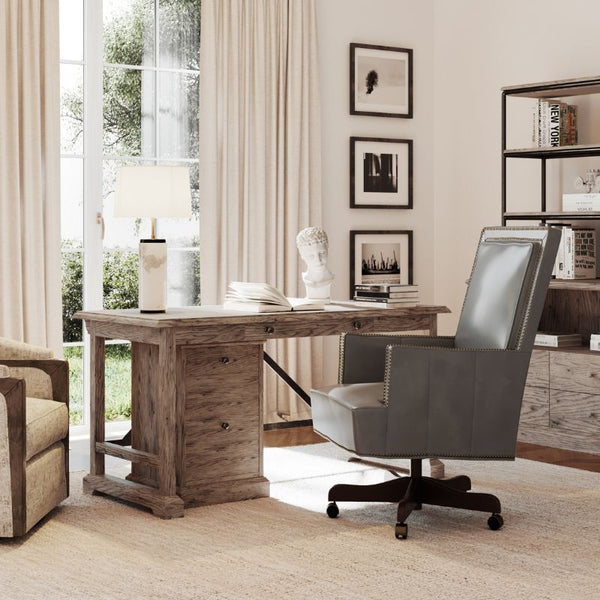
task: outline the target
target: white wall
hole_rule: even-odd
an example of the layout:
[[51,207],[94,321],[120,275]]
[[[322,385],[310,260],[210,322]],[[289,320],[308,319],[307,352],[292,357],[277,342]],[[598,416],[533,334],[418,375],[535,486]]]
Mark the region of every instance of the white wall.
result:
[[[433,166],[433,112],[434,108],[433,85],[433,0],[317,0],[317,16],[321,74],[323,185],[323,225],[329,237],[329,265],[336,277],[332,290],[332,298],[348,300],[349,278],[349,231],[353,229],[379,230],[412,229],[414,237],[414,281],[420,285],[422,301],[433,303],[434,289],[434,249],[433,228],[434,209]],[[389,118],[349,115],[349,46],[352,42],[412,48],[414,71],[414,115],[412,119]],[[412,210],[349,209],[349,140],[351,136],[402,138],[413,139],[414,183]],[[326,346],[325,380],[335,382],[337,367],[337,340],[328,340]]]
[[[449,305],[454,315],[440,318],[440,333],[453,333],[465,290],[464,280],[468,277],[479,232],[484,225],[500,225],[501,179],[501,103],[500,90],[503,86],[595,75],[600,74],[600,35],[600,3],[595,0],[573,0],[567,3],[561,0],[436,0],[434,6],[434,104],[435,126],[434,132],[435,230],[435,302]],[[512,191],[525,201],[539,202],[538,173],[534,161],[513,161],[511,181]],[[568,191],[575,173],[583,173],[585,162],[568,161],[562,181],[563,189],[549,189],[551,203],[557,208],[561,191]],[[580,107],[580,129],[585,139],[587,124],[597,123],[599,111],[594,113],[581,102],[572,101]],[[600,167],[600,159],[591,159],[591,166]],[[561,183],[559,172],[553,179]]]

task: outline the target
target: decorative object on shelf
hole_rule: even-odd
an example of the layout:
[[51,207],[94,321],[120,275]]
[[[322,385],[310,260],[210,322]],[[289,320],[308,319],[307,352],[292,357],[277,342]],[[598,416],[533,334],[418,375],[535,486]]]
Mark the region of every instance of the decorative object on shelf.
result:
[[358,137],[350,137],[350,208],[358,208],[413,209],[413,144],[412,140],[402,139]]
[[156,217],[187,218],[191,216],[191,197],[189,175],[189,168],[180,166],[129,166],[119,167],[117,174],[115,206],[115,217],[151,217],[151,239],[141,239],[139,245],[139,307],[141,312],[165,312],[167,303],[167,247],[165,239],[156,239]]
[[350,114],[386,117],[412,118],[413,114],[412,99],[412,82],[413,78],[412,69],[412,49],[354,43],[350,43]]
[[596,234],[595,229],[591,228],[561,225],[562,234],[555,264],[555,275],[557,279],[592,279],[596,277]]
[[383,231],[357,230],[350,232],[350,298],[354,297],[354,288],[356,284],[365,285],[398,284],[409,285],[413,283],[412,267],[413,263],[413,232],[409,230],[393,231]]
[[536,147],[555,147],[569,145],[574,145],[578,143],[577,124],[577,107],[555,99],[539,99],[534,108],[532,128],[532,141]]
[[296,238],[296,243],[299,253],[307,268],[308,269],[301,274],[306,288],[306,298],[329,302],[331,295],[330,290],[334,275],[329,270],[327,266],[328,250],[328,240],[326,232],[321,227],[307,227],[299,232]]
[[575,178],[574,185],[576,190],[585,194],[600,193],[600,169],[588,169],[585,173],[584,177],[578,176]]
[[600,193],[579,193],[577,194],[563,194],[562,201],[562,210],[566,212],[600,212]]

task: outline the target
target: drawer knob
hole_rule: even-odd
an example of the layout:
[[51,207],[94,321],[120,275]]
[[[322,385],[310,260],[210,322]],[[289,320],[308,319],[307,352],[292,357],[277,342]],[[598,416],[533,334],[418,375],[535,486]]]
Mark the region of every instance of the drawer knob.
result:
[[222,422],[224,423],[221,423],[221,428],[226,431],[230,430],[230,424],[226,422]]
[[266,326],[265,328],[265,332],[268,334],[273,334],[274,332],[274,327],[272,326]]
[[361,327],[361,322],[359,321],[354,321],[353,324],[353,326],[355,330],[359,330]]
[[225,364],[229,363],[229,358],[225,356],[226,357],[221,357],[221,359],[220,359],[223,364]]

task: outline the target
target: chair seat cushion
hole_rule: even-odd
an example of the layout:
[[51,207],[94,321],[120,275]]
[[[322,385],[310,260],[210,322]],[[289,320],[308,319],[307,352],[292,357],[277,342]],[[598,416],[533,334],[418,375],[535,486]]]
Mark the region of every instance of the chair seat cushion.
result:
[[313,426],[316,431],[341,446],[358,454],[376,456],[385,454],[387,418],[388,408],[383,404],[384,382],[374,383],[340,384],[311,391]]
[[26,461],[68,435],[69,419],[68,409],[66,403],[32,397],[26,397]]

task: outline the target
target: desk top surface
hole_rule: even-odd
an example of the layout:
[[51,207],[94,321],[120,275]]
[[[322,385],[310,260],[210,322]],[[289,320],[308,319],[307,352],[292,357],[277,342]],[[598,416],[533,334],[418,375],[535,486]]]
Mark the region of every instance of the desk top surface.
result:
[[90,322],[101,322],[125,324],[146,327],[183,327],[221,324],[266,323],[264,322],[283,323],[304,321],[319,322],[326,322],[350,316],[373,317],[415,317],[430,316],[451,312],[446,306],[429,306],[423,305],[408,307],[396,307],[390,308],[357,306],[350,302],[328,304],[324,310],[310,311],[294,311],[259,313],[249,311],[227,310],[218,305],[209,305],[189,307],[169,308],[163,313],[142,313],[137,309],[100,310],[96,311],[79,311],[73,317]]

